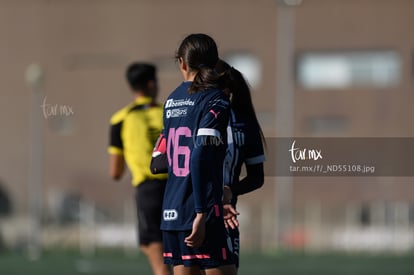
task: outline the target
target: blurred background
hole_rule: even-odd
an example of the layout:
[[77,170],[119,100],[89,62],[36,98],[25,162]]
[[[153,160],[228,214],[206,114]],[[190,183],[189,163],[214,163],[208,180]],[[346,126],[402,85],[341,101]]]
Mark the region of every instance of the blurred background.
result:
[[[413,137],[414,69],[414,0],[212,0],[208,1],[168,0],[0,0],[0,123],[1,127],[0,160],[0,249],[25,251],[32,258],[38,258],[44,248],[77,248],[81,253],[92,254],[99,247],[114,247],[136,251],[135,210],[129,174],[116,184],[109,178],[107,148],[110,115],[130,101],[131,97],[124,76],[127,65],[133,61],[146,61],[156,63],[159,72],[160,102],[183,80],[174,60],[175,50],[186,35],[197,32],[207,33],[217,41],[221,57],[243,72],[251,85],[254,104],[268,143],[278,137]],[[239,198],[242,250],[265,253],[286,250],[313,252],[335,251],[346,252],[405,253],[414,249],[414,185],[411,177],[279,177],[269,172],[262,189]],[[287,161],[269,151],[266,170],[276,169],[279,161]]]

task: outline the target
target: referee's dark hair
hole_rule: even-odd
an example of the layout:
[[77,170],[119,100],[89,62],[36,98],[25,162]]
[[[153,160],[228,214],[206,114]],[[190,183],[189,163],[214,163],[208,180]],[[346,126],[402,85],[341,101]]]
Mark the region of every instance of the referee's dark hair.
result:
[[135,91],[139,91],[148,92],[148,82],[151,81],[156,81],[156,68],[153,64],[136,62],[129,65],[126,72],[126,77],[128,82],[131,89]]

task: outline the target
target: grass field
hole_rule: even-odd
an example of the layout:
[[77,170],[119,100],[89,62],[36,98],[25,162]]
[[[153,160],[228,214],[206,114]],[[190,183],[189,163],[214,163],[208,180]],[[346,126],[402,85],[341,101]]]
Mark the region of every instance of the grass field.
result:
[[[259,254],[249,253],[242,256],[239,275],[271,275],[275,274],[290,275],[384,275],[414,275],[414,254],[398,255],[379,255],[353,254],[307,254],[297,253]],[[143,255],[126,256],[122,251],[99,251],[93,256],[83,257],[78,252],[57,250],[44,252],[40,260],[32,261],[17,253],[5,252],[0,253],[0,275],[74,275],[78,274],[103,275],[142,275],[151,274],[149,267]]]

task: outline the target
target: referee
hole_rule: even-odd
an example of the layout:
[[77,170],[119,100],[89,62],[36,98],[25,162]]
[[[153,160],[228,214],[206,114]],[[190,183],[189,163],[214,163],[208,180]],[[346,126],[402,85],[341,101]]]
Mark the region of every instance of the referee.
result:
[[133,102],[115,113],[110,120],[110,142],[108,150],[110,157],[110,165],[109,169],[111,177],[115,180],[119,180],[123,175],[126,163],[132,175],[132,183],[136,190],[135,194],[138,220],[139,242],[140,248],[147,257],[155,275],[165,275],[170,274],[168,266],[163,264],[163,257],[162,234],[160,228],[162,204],[167,175],[163,174],[153,175],[149,169],[153,147],[163,127],[163,108],[154,102],[158,91],[155,65],[143,63],[133,63],[127,68],[126,77],[134,98]]

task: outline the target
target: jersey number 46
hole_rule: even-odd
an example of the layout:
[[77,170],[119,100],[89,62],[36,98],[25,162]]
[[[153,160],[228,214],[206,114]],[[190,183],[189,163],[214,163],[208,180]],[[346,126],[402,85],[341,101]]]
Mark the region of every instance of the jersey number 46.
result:
[[[189,167],[190,157],[191,152],[189,146],[183,146],[179,144],[180,137],[184,137],[191,138],[192,134],[191,135],[191,130],[187,127],[180,127],[176,129],[170,128],[168,136],[167,145],[167,153],[168,161],[172,169],[174,175],[178,177],[184,177],[188,175],[190,171]],[[179,163],[180,165],[179,159],[182,160],[180,168]],[[183,156],[180,159],[179,156]]]

